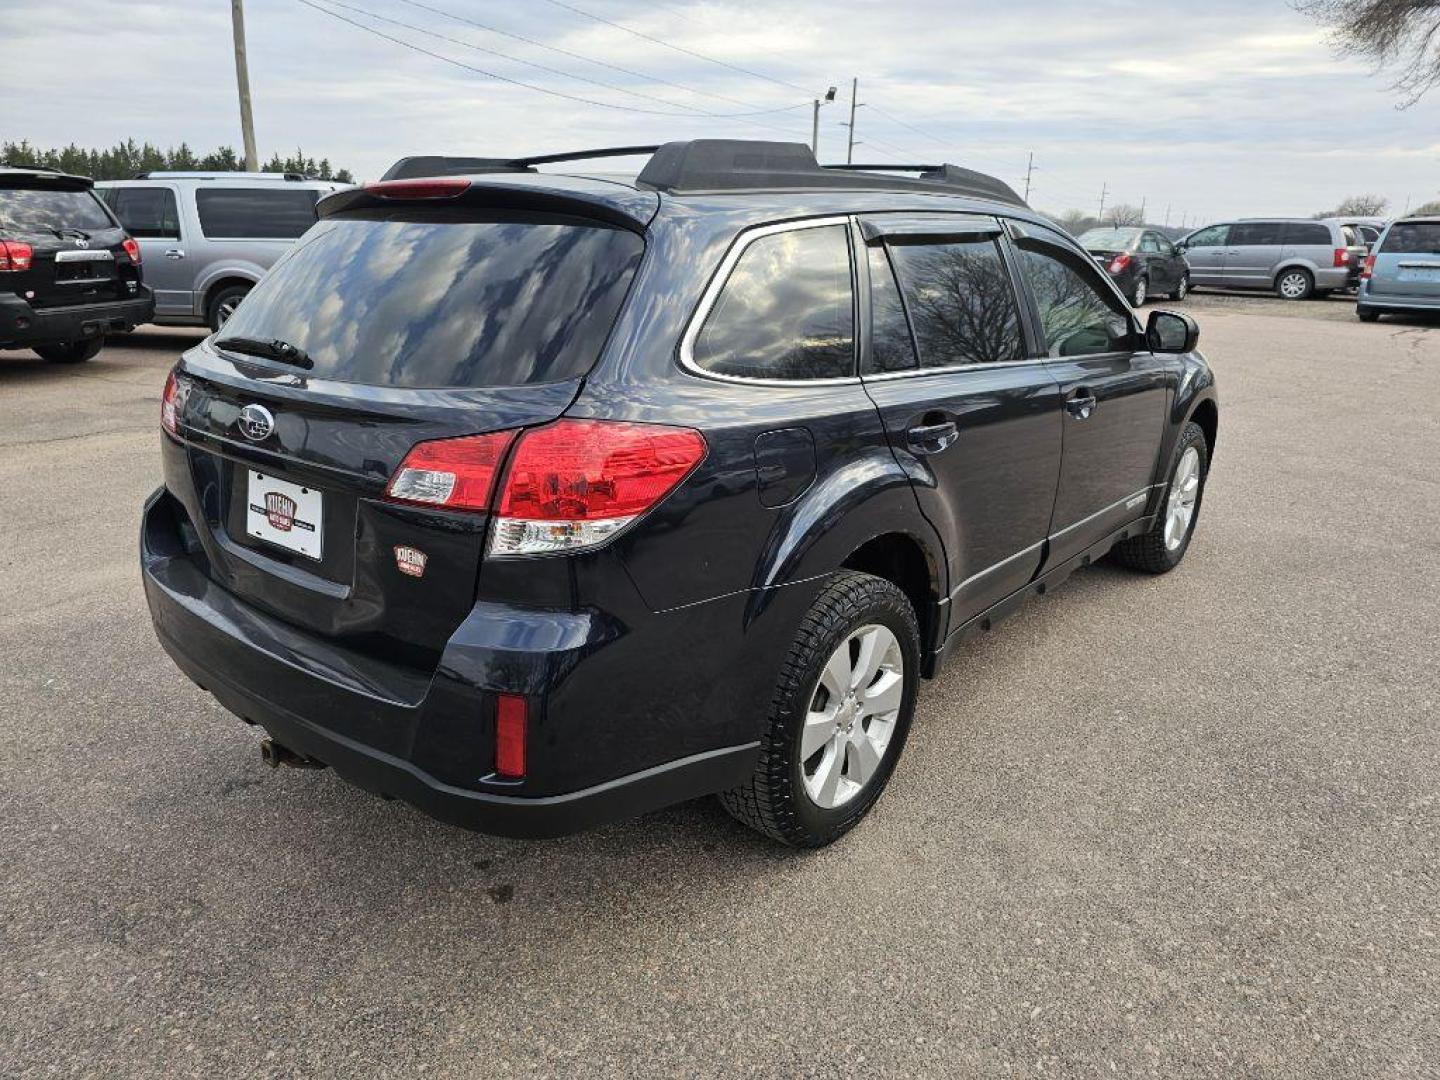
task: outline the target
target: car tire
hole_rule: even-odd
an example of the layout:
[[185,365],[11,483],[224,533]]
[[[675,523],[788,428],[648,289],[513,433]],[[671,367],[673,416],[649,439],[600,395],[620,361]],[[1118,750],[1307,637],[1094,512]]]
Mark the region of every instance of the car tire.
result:
[[[913,714],[919,679],[920,639],[916,615],[908,598],[895,584],[871,575],[843,570],[829,579],[804,619],[786,656],[761,735],[758,761],[750,781],[719,796],[722,805],[734,818],[779,842],[812,849],[831,843],[859,822],[882,792],[904,747]],[[871,688],[878,712],[866,713],[866,689]]]
[[1170,295],[1171,299],[1178,301],[1184,301],[1190,293],[1190,277],[1188,273],[1182,274],[1175,290]]
[[233,285],[219,290],[211,299],[207,308],[207,322],[212,332],[218,331],[251,289],[250,285]]
[[101,352],[106,341],[102,335],[93,338],[55,342],[34,346],[34,351],[43,359],[52,363],[79,363],[91,360]]
[[1138,309],[1143,306],[1149,296],[1149,285],[1148,278],[1143,275],[1138,277],[1129,299],[1132,307]]
[[1358,319],[1363,322],[1369,323],[1373,323],[1378,321],[1382,313],[1378,310],[1373,308],[1361,306],[1357,306],[1356,313]]
[[1160,509],[1150,527],[1144,534],[1121,541],[1111,551],[1114,560],[1131,569],[1154,574],[1165,573],[1175,568],[1185,555],[1199,517],[1209,463],[1207,442],[1202,427],[1191,421],[1184,428],[1172,457]]
[[1299,301],[1310,299],[1315,291],[1314,278],[1307,269],[1297,267],[1293,267],[1280,272],[1275,281],[1275,292],[1282,300]]

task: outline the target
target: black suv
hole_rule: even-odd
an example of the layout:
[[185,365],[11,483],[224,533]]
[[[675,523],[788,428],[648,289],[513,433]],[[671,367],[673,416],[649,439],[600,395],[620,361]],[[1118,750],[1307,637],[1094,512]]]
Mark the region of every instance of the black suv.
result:
[[154,299],[142,283],[140,249],[94,192],[92,180],[37,167],[0,166],[0,349],[32,349],[48,361],[77,362],[91,359],[103,348],[105,333],[127,331],[152,319]]
[[1145,328],[1091,257],[994,179],[954,166],[923,167],[918,177],[819,166],[804,145],[713,140],[664,144],[633,180],[536,172],[535,167],[604,152],[460,164],[469,176],[406,177],[448,169],[444,159],[402,163],[389,179],[322,200],[319,221],[263,280],[220,333],[185,354],[167,381],[162,404],[164,485],[145,506],[140,551],[149,606],[161,642],[183,671],[242,718],[267,729],[262,751],[273,764],[328,765],[353,782],[462,825],[514,836],[554,835],[712,792],[740,819],[788,844],[823,845],[853,826],[880,794],[907,738],[918,686],[963,639],[1107,552],[1144,572],[1171,570],[1188,549],[1219,420],[1213,383],[1187,316],[1155,311]]

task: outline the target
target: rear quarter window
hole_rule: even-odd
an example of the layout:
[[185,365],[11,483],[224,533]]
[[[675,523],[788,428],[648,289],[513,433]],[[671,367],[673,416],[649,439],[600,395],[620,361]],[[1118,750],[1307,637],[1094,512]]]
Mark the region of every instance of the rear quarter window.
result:
[[1332,236],[1330,228],[1323,224],[1292,223],[1287,228],[1286,242],[1291,245],[1298,246],[1318,246],[1327,247],[1332,246]]
[[320,193],[313,190],[279,187],[271,188],[221,188],[201,187],[196,190],[196,205],[203,235],[211,239],[297,239],[316,222],[315,206]]
[[177,202],[173,191],[165,187],[113,187],[104,190],[103,197],[129,233],[136,238],[178,238],[180,234]]
[[284,256],[255,287],[213,343],[222,350],[228,336],[285,341],[309,354],[313,377],[373,385],[415,388],[492,387],[567,380],[585,374],[600,354],[643,253],[644,241],[634,233],[583,219],[520,213],[486,215],[389,210],[356,212],[325,219]]

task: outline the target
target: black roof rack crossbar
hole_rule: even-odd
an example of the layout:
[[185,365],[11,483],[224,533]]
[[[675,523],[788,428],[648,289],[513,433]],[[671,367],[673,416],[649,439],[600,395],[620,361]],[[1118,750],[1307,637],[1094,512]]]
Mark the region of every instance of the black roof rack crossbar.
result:
[[659,145],[644,145],[639,146],[613,147],[526,157],[512,159],[511,164],[520,167],[531,167],[537,165],[606,158],[647,155],[651,155],[660,149]]
[[[535,172],[535,166],[605,158],[650,155],[636,180],[638,186],[672,194],[788,190],[899,190],[935,193],[940,190],[1023,206],[1024,202],[1012,188],[993,176],[950,164],[819,165],[808,144],[751,140],[699,139],[647,145],[602,148],[511,158],[420,156],[399,159],[383,176],[382,180],[435,176]],[[916,176],[889,175],[914,172]]]

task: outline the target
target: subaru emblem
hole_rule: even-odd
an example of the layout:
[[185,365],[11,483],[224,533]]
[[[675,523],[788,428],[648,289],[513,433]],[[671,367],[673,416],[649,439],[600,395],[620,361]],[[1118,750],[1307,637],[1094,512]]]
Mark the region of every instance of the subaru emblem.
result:
[[267,438],[274,430],[274,418],[268,409],[261,405],[252,403],[244,407],[239,414],[238,425],[243,435],[252,442],[260,442]]

